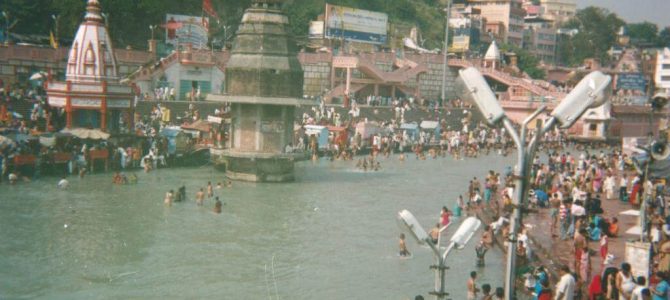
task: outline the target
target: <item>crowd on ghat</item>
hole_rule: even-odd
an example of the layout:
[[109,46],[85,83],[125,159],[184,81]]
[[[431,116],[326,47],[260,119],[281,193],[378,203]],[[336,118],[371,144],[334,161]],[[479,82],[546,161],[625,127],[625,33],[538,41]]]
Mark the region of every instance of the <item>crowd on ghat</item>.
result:
[[[543,144],[544,150],[533,160],[529,182],[528,205],[522,209],[531,214],[546,209],[551,219],[540,219],[550,223],[550,236],[558,243],[569,243],[572,250],[570,264],[558,266],[559,278],[551,278],[543,262],[538,260],[533,250],[536,246],[529,237],[528,228],[534,228],[538,224],[525,223],[517,237],[516,255],[520,266],[519,276],[525,279],[526,292],[535,299],[667,299],[670,295],[670,218],[666,213],[665,182],[661,180],[647,180],[643,182],[630,157],[616,149],[605,146],[594,147],[570,146],[560,141]],[[486,227],[482,243],[490,247],[491,243],[486,237],[499,236],[503,246],[507,246],[510,215],[513,209],[514,185],[511,167],[498,173],[492,170],[483,175],[481,183],[476,176],[470,182],[464,198],[459,198],[453,213],[459,215],[461,210],[466,211],[485,209],[498,216],[497,220]],[[631,264],[625,262],[616,266],[612,264],[614,256],[607,250],[613,242],[621,245],[625,242],[616,216],[621,211],[604,211],[602,201],[620,201],[629,204],[631,208],[638,208],[643,201],[646,205],[646,239],[652,243],[653,253],[653,269],[650,278],[632,276]],[[472,287],[468,292],[479,295],[476,299],[498,299],[489,294],[483,295],[478,287]],[[599,256],[597,265],[590,263],[595,256]]]
[[[110,139],[79,138],[73,135],[61,132],[65,124],[64,111],[49,107],[46,103],[46,95],[43,89],[38,86],[32,88],[24,86],[15,85],[3,87],[0,92],[0,182],[7,180],[12,183],[34,179],[44,175],[54,175],[58,176],[77,174],[81,176],[94,169],[101,170],[109,168],[116,170],[143,168],[147,171],[166,164],[168,140],[159,133],[164,127],[180,123],[175,122],[191,122],[200,118],[197,108],[189,107],[186,111],[174,113],[174,122],[165,122],[160,107],[155,107],[150,114],[142,116],[136,114],[135,131]],[[20,111],[29,111],[29,115],[25,116]]]

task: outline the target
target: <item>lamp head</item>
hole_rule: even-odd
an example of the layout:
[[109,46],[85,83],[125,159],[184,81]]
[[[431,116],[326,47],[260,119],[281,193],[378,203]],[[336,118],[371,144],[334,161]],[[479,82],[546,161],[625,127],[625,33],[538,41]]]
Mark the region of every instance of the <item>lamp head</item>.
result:
[[397,218],[406,229],[409,229],[409,231],[416,240],[418,244],[423,245],[429,237],[427,233],[419,223],[417,219],[412,215],[412,213],[407,210],[403,210],[398,213],[398,218]]
[[455,244],[456,248],[460,249],[464,248],[467,243],[476,231],[481,225],[481,221],[475,217],[470,217],[465,219],[460,226],[456,232],[452,236],[450,241]]
[[466,100],[474,103],[482,114],[488,125],[493,126],[497,124],[505,115],[504,111],[490,87],[480,72],[475,67],[470,67],[459,71],[459,78],[456,83],[458,89],[462,89],[462,97]]
[[601,106],[609,99],[608,94],[612,76],[606,75],[599,71],[594,71],[583,78],[575,87],[560,103],[551,114],[557,121],[562,129],[568,128],[574,124],[587,109]]
[[657,111],[661,110],[667,105],[668,101],[668,95],[665,93],[659,92],[654,95],[650,100],[651,104],[653,110]]

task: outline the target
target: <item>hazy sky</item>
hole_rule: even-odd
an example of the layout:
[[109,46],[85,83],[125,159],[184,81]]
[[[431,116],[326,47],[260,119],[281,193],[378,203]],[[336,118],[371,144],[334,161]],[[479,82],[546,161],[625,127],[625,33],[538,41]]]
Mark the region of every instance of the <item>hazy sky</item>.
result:
[[658,24],[660,28],[670,26],[670,0],[577,0],[578,8],[582,8],[593,5],[606,8],[614,12],[627,22],[638,22],[647,21]]

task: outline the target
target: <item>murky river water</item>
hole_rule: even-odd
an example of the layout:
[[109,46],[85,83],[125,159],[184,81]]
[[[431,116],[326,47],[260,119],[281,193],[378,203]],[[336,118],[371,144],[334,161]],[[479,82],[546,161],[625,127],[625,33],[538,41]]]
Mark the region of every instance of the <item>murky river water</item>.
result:
[[[452,208],[457,195],[467,190],[468,180],[475,176],[481,178],[488,169],[501,170],[514,159],[493,155],[475,160],[455,161],[450,158],[421,161],[410,158],[403,163],[393,158],[382,160],[382,170],[378,172],[355,171],[354,162],[301,162],[296,166],[297,182],[288,184],[257,184],[236,182],[219,193],[225,203],[221,216],[212,213],[213,201],[209,200],[200,208],[192,201],[167,207],[162,204],[164,193],[185,183],[191,200],[199,187],[222,180],[224,176],[210,167],[183,169],[163,169],[149,174],[139,173],[139,184],[132,186],[113,186],[110,174],[88,176],[82,180],[70,177],[71,187],[64,191],[56,189],[57,178],[47,178],[31,183],[14,186],[0,185],[0,298],[99,299],[157,298],[280,299],[407,299],[418,294],[426,295],[433,288],[432,253],[409,240],[408,245],[414,256],[411,260],[397,259],[397,236],[400,230],[395,219],[397,211],[409,208],[427,230],[437,221],[440,207],[445,204]],[[463,251],[453,252],[448,259],[448,290],[454,299],[465,299],[465,282],[470,271],[477,270],[480,274],[479,283],[490,283],[493,287],[502,286],[504,265],[499,250],[487,254],[487,268],[476,268],[474,249],[478,234]]]

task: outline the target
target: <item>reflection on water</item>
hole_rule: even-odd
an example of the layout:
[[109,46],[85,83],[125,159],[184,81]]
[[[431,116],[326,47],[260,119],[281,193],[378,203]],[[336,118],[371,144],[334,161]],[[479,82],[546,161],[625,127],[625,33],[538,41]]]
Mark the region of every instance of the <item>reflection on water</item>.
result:
[[[213,214],[213,200],[207,200],[202,208],[193,201],[196,190],[211,181],[215,184],[223,179],[223,175],[209,167],[186,169],[164,169],[150,174],[138,173],[140,184],[132,186],[113,186],[110,174],[89,176],[83,179],[71,178],[71,188],[65,191],[56,189],[56,177],[17,186],[0,185],[0,298],[53,298],[76,299],[107,298],[189,298],[266,299],[280,297],[284,299],[405,299],[426,293],[433,288],[433,274],[429,267],[433,262],[431,251],[408,242],[413,259],[401,260],[396,257],[398,228],[394,215],[401,209],[410,209],[428,230],[437,220],[440,206],[453,207],[456,197],[467,189],[467,182],[474,176],[481,178],[488,169],[502,170],[511,159],[490,155],[476,160],[455,161],[451,159],[398,161],[392,158],[382,160],[382,170],[378,172],[361,172],[354,168],[355,162],[302,162],[296,165],[297,182],[288,184],[233,183],[233,187],[215,191],[224,202],[222,215]],[[448,258],[448,290],[454,299],[465,298],[465,283],[470,270],[477,270],[480,274],[479,282],[502,287],[502,260],[499,251],[489,252],[485,269],[475,269],[474,245],[472,241],[469,246]],[[186,184],[189,201],[165,207],[162,202],[165,192]]]

